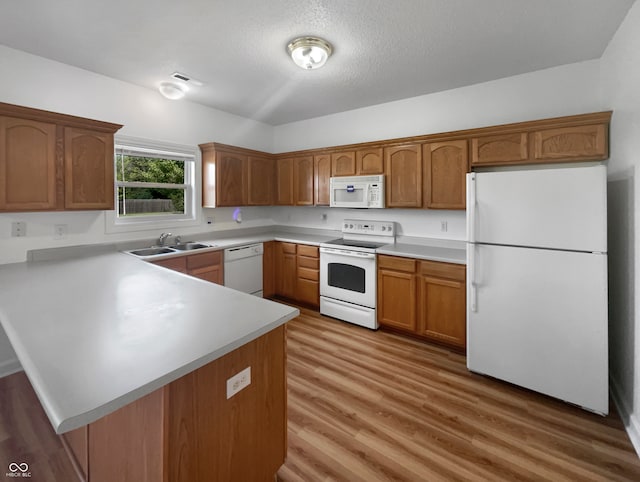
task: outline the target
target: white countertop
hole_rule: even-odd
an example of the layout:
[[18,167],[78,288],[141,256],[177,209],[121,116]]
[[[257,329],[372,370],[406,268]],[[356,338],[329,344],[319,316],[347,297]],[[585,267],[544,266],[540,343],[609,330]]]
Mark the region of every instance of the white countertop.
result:
[[375,253],[380,254],[405,257],[458,264],[466,264],[466,244],[464,241],[417,238],[410,238],[405,241],[402,239],[394,244],[389,244],[377,249]]
[[62,433],[90,423],[115,410],[208,363],[285,323],[299,314],[298,309],[259,298],[162,268],[121,253],[109,253],[96,256],[56,261],[18,263],[0,266],[0,320],[56,432]]

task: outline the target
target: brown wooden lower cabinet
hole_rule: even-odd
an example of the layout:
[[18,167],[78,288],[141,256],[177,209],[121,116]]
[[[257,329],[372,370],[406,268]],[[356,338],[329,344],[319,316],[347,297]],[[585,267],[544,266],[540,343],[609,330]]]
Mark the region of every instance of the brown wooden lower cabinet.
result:
[[377,312],[379,325],[434,341],[459,349],[466,349],[466,267],[463,265],[384,255],[378,255]]
[[[65,446],[88,482],[164,482],[271,481],[285,459],[287,442],[286,427],[285,327],[281,326],[224,356],[87,426],[63,435]],[[226,380],[247,367],[251,367],[251,384],[230,398],[226,398]]]
[[[276,296],[313,307],[319,307],[319,250],[318,246],[274,241],[274,267],[273,271],[275,279],[274,283]],[[265,270],[268,264],[264,264]]]
[[211,252],[201,253],[154,261],[153,263],[160,266],[177,271],[188,274],[194,277],[222,285],[224,284],[223,255],[223,251],[215,251]]

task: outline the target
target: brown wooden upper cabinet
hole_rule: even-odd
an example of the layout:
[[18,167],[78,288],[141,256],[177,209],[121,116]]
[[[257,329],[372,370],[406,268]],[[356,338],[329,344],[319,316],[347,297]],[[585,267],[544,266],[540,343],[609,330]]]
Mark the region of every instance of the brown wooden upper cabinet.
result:
[[65,209],[96,209],[109,210],[114,209],[114,143],[113,134],[95,132],[90,130],[71,127],[65,127]]
[[384,173],[384,168],[383,147],[376,147],[374,148],[364,148],[355,150],[336,152],[331,154],[331,176],[376,175]]
[[269,154],[220,144],[210,143],[200,145],[202,153],[202,177],[203,207],[228,207],[250,205],[273,205],[275,182],[274,159]]
[[68,210],[109,210],[114,208],[114,133],[123,126],[114,124],[8,104],[0,103],[0,212]]
[[468,142],[464,139],[444,142],[423,144],[423,176],[424,180],[423,193],[424,207],[432,209],[466,209],[466,174],[468,170]]
[[262,205],[269,205],[273,204],[275,187],[275,159],[268,157],[249,156],[247,166],[247,204],[255,206]]
[[313,156],[307,156],[294,159],[294,203],[298,206],[310,206],[314,205],[314,163]]
[[215,207],[247,205],[246,175],[248,156],[232,152],[221,150],[216,150],[215,155],[215,164],[216,196]]
[[294,184],[293,159],[289,158],[281,158],[276,160],[276,195],[275,204],[280,205],[294,205]]
[[605,125],[601,124],[575,126],[538,130],[532,133],[532,159],[538,162],[543,161],[569,161],[578,159],[603,160],[608,157],[608,145]]
[[513,164],[525,164],[603,160],[608,158],[608,128],[612,112],[595,113],[539,120],[471,130],[471,166],[495,166]]
[[[471,167],[600,160],[608,158],[608,127],[612,112],[600,112],[437,134],[281,154],[277,155],[213,143],[201,145],[203,156],[203,207],[247,205],[315,205],[326,206],[330,204],[329,182],[331,176],[385,175],[386,207],[395,208],[465,209],[465,176]],[[39,155],[32,159],[39,169],[21,167],[13,174],[17,178],[33,171],[46,172],[51,169],[49,135],[43,126],[31,127],[32,147],[39,146]],[[45,189],[52,180],[39,178],[34,182],[42,186],[31,202],[47,205],[53,201]],[[29,189],[19,192],[14,188],[0,203],[16,202],[17,196],[30,196]],[[1,177],[7,169],[6,157],[9,147],[4,147]],[[17,131],[12,136],[28,135]],[[3,126],[1,135],[8,136]]]
[[322,154],[314,156],[314,201],[315,205],[329,206],[330,202],[330,188],[331,166],[331,158],[329,154]]
[[52,210],[57,208],[56,173],[56,125],[32,120],[7,117],[0,117],[0,187],[0,210],[7,211],[38,210]]
[[356,175],[356,156],[355,151],[344,151],[342,152],[336,152],[331,154],[331,176],[351,176]]
[[383,147],[377,147],[375,148],[365,148],[356,150],[356,171],[357,175],[375,175],[384,174],[384,166]]
[[414,143],[390,147],[384,149],[386,182],[385,186],[386,194],[386,206],[407,208],[414,207],[422,207],[422,149],[420,144]]
[[522,163],[529,161],[528,132],[514,132],[516,133],[499,134],[480,137],[475,137],[471,139],[471,165],[474,166]]

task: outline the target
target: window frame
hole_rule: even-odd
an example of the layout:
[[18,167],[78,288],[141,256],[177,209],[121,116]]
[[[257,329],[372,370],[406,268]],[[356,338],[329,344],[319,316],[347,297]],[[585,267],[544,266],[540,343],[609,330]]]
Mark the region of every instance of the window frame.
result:
[[[114,210],[107,211],[106,224],[106,232],[111,233],[159,229],[182,226],[195,226],[200,224],[200,212],[196,208],[198,201],[197,181],[198,175],[198,167],[201,162],[198,150],[190,146],[181,145],[121,136],[117,136],[114,140],[114,159],[113,163],[114,175],[113,193],[114,197]],[[125,187],[152,187],[185,190],[184,213],[180,214],[153,215],[124,217],[118,216],[118,188]],[[117,164],[117,158],[123,151],[131,155],[138,155],[142,157],[156,157],[184,161],[185,171],[184,184],[134,182],[118,181]]]

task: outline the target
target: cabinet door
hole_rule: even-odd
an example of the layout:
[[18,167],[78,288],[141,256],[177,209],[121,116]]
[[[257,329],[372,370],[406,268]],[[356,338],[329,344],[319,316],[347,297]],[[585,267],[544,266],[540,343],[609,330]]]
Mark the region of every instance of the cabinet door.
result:
[[437,143],[423,144],[424,175],[424,185],[423,194],[425,207],[435,209],[466,209],[466,174],[468,170],[468,145],[466,139]]
[[56,125],[53,124],[0,116],[0,211],[46,210],[55,210],[58,206],[56,184],[57,177],[56,160]]
[[356,175],[356,168],[355,151],[345,151],[331,154],[331,176],[349,176]]
[[420,144],[409,144],[400,146],[385,148],[384,153],[385,157],[386,191],[386,207],[422,207],[422,150]]
[[419,288],[419,315],[418,329],[419,334],[439,342],[455,347],[466,348],[466,298],[465,267],[461,265],[454,265],[446,263],[422,262],[418,278]]
[[216,208],[216,153],[214,149],[210,147],[201,147],[202,159],[202,207],[212,208]]
[[176,271],[184,273],[187,273],[186,257],[182,256],[181,257],[177,257],[152,262],[154,264]]
[[608,148],[605,124],[598,124],[542,130],[533,133],[533,160],[540,161],[602,160],[608,158]]
[[415,259],[379,255],[378,260],[377,289],[377,312],[378,322],[383,325],[411,332],[416,332],[416,290]]
[[216,206],[241,206],[247,204],[246,177],[248,157],[240,154],[222,151],[216,151]]
[[222,265],[214,265],[216,266],[211,266],[193,269],[188,271],[188,275],[204,280],[217,284],[222,285],[224,284],[223,267]]
[[384,173],[384,165],[383,148],[370,148],[368,149],[361,149],[356,151],[356,167],[358,175],[378,175]]
[[264,252],[263,250],[263,297],[268,298],[274,296],[276,293],[276,274],[275,270],[276,264],[276,242],[270,241],[263,243]]
[[296,266],[296,244],[290,243],[278,242],[276,246],[276,284],[277,294],[289,298],[294,299],[296,294],[296,281],[297,277]]
[[319,248],[316,246],[311,246],[301,244],[297,246],[297,268],[296,293],[295,300],[315,307],[319,307]]
[[65,127],[65,209],[99,209],[110,210],[114,209],[115,188],[114,183],[114,147],[113,134],[96,132],[89,130],[69,127]]
[[61,435],[68,446],[80,470],[85,481],[88,475],[88,426],[83,426],[83,427],[67,432]]
[[330,203],[330,188],[331,166],[331,159],[329,154],[323,154],[314,156],[314,201],[315,205],[321,205],[328,206]]
[[312,155],[307,157],[294,159],[294,195],[295,205],[304,205],[308,206],[314,204],[314,163]]
[[522,163],[529,160],[528,133],[523,132],[521,133],[514,133],[493,135],[473,138],[471,141],[471,166],[494,165]]
[[273,195],[275,188],[275,167],[274,160],[269,158],[263,158],[250,156],[248,159],[247,180],[247,197],[249,205],[269,205],[273,204]]
[[293,159],[278,159],[276,162],[276,205],[287,205],[291,206],[294,205],[293,173]]

